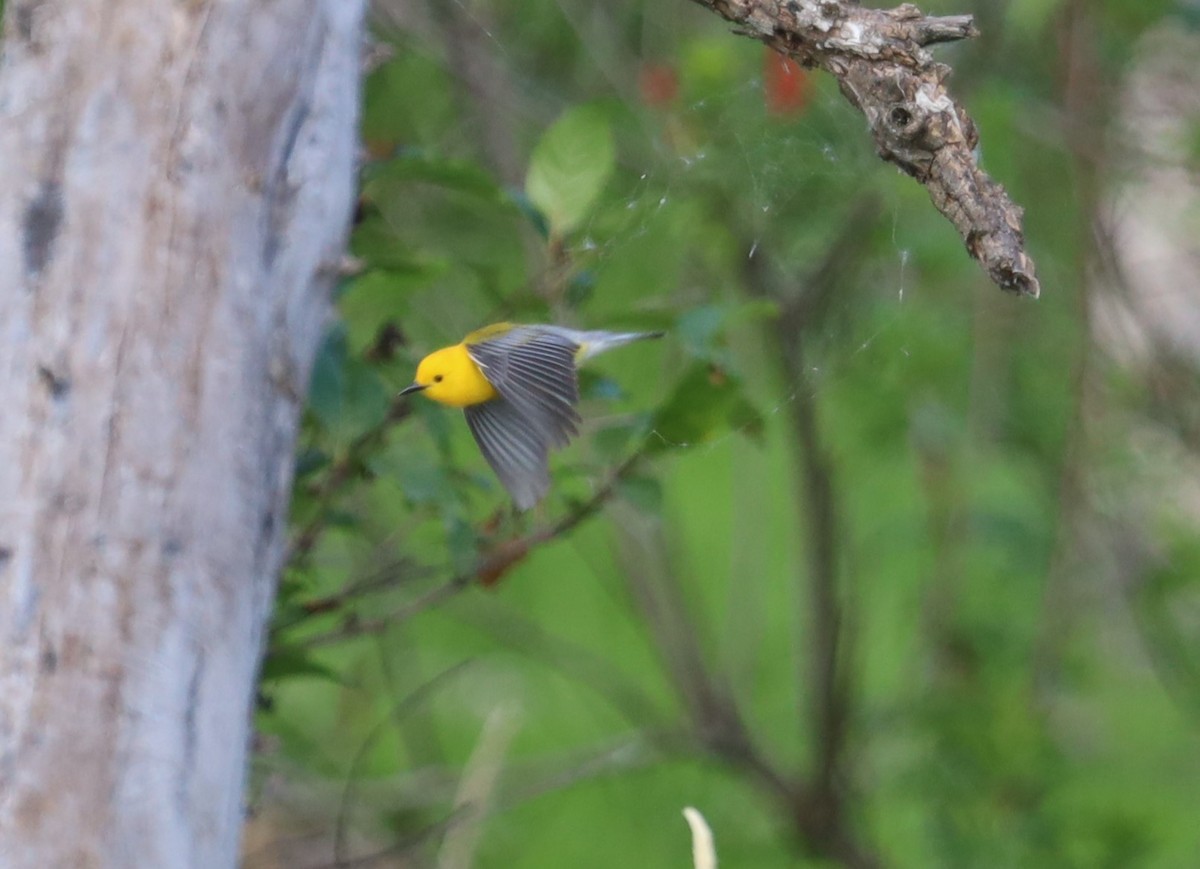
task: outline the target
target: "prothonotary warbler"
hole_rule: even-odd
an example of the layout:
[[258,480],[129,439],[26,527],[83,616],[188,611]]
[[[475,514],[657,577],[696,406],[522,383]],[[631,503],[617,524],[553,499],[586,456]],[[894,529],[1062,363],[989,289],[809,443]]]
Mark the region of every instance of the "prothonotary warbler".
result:
[[549,325],[520,325],[501,322],[470,333],[460,343],[437,350],[420,361],[413,383],[399,395],[419,392],[444,405],[463,408],[470,429],[482,453],[521,511],[529,508],[542,499],[550,485],[548,458],[549,449],[564,447],[579,430],[577,365],[594,355],[637,340],[661,337],[662,332],[631,332],[583,331]]

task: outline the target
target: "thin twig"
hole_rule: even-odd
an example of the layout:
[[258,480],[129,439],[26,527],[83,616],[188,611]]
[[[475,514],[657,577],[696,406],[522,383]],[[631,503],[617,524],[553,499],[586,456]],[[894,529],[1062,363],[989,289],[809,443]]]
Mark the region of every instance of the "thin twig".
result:
[[[819,432],[815,395],[800,389],[790,406],[795,437],[796,499],[804,516],[808,567],[805,582],[809,612],[803,614],[811,632],[811,656],[808,676],[809,718],[814,743],[812,779],[801,783],[795,796],[793,820],[812,849],[851,867],[873,867],[879,859],[854,837],[847,814],[844,784],[848,776],[846,753],[853,697],[845,664],[844,610],[840,598],[838,551],[840,534],[834,461]],[[753,296],[776,299],[782,309],[774,327],[785,377],[792,379],[805,371],[805,337],[823,324],[821,314],[834,287],[846,284],[847,272],[861,258],[855,255],[874,219],[873,197],[866,197],[853,207],[823,259],[797,290],[785,295],[777,289],[766,255],[747,260],[745,279],[747,289]]]
[[452,598],[475,583],[493,584],[529,554],[533,549],[564,536],[593,515],[614,495],[618,486],[637,464],[642,454],[637,451],[621,463],[595,492],[557,521],[510,541],[502,543],[478,561],[474,567],[456,575],[410,602],[382,616],[367,619],[350,617],[335,629],[300,640],[296,645],[307,648],[331,644],[362,635],[377,633],[392,625],[405,621]]
[[[805,788],[767,757],[756,743],[734,695],[724,679],[713,673],[706,663],[697,628],[688,613],[678,579],[669,565],[664,565],[657,582],[650,576],[649,559],[642,552],[627,552],[623,562],[631,593],[662,661],[667,675],[688,712],[692,738],[696,749],[743,772],[781,805],[791,807]],[[667,547],[659,534],[652,541],[654,553],[664,553]],[[635,542],[632,529],[626,528],[626,541]]]
[[1088,421],[1102,401],[1098,394],[1097,351],[1094,328],[1094,295],[1100,289],[1095,277],[1102,268],[1102,257],[1094,231],[1102,210],[1099,168],[1105,156],[1095,150],[1107,139],[1098,133],[1106,94],[1104,83],[1105,70],[1097,50],[1093,8],[1081,0],[1074,0],[1063,8],[1062,79],[1064,83],[1063,101],[1068,120],[1066,144],[1072,156],[1081,225],[1075,316],[1079,337],[1069,372],[1063,372],[1071,384],[1069,412],[1059,471],[1056,531],[1043,592],[1043,622],[1035,649],[1035,685],[1044,697],[1060,674],[1076,613],[1072,575],[1080,569],[1082,529],[1086,526],[1091,508],[1087,472],[1092,440]]
[[454,677],[458,675],[472,662],[467,658],[440,672],[395,703],[389,711],[365,737],[352,759],[339,805],[334,832],[334,868],[339,869],[352,865],[353,861],[346,853],[350,815],[360,766],[388,725],[395,723],[424,703]]
[[273,625],[272,634],[278,634],[314,616],[337,611],[367,596],[386,593],[406,584],[430,577],[436,572],[434,568],[402,558],[329,595],[297,601],[294,605],[301,613],[287,621]]
[[[506,779],[512,777],[532,779],[498,791],[490,812],[491,816],[502,814],[549,793],[560,791],[582,782],[617,773],[641,769],[660,762],[664,748],[681,745],[681,741],[670,734],[634,734],[615,745],[596,751],[569,768],[543,772],[506,773]],[[414,854],[431,841],[448,833],[460,824],[477,822],[478,818],[469,804],[452,808],[446,815],[387,847],[343,861],[330,869],[363,869],[385,861]]]
[[485,822],[495,798],[496,784],[513,739],[516,735],[520,716],[517,708],[502,704],[492,710],[485,720],[479,741],[466,764],[454,800],[454,810],[465,812],[460,822],[449,829],[443,839],[437,861],[438,869],[470,869]]
[[461,620],[493,635],[507,647],[526,655],[532,660],[578,682],[605,700],[634,727],[645,727],[647,722],[661,722],[667,717],[647,692],[626,677],[613,662],[579,644],[553,633],[539,621],[511,611],[499,613],[489,606],[486,611],[459,616]]

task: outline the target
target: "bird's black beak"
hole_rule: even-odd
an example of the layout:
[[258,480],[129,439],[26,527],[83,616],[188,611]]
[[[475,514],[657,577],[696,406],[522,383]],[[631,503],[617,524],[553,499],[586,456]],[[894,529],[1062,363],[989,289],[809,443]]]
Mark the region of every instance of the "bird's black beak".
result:
[[421,391],[427,388],[427,385],[417,384],[419,383],[414,383],[409,386],[401,390],[398,394],[398,396],[403,396]]

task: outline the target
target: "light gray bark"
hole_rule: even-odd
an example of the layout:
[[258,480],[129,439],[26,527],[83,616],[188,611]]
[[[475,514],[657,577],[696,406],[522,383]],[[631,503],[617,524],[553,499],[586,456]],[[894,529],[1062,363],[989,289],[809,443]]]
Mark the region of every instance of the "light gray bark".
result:
[[353,197],[361,0],[8,0],[0,81],[0,679],[0,865],[7,867],[218,867],[235,865],[254,682],[282,551],[296,425]]

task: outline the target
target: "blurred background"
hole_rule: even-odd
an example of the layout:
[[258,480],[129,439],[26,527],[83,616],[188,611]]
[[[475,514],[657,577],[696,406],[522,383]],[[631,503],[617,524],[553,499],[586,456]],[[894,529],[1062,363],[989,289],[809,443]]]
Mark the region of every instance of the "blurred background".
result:
[[[981,132],[981,164],[1026,210],[1026,236],[1044,288],[1039,302],[1005,295],[989,282],[920,186],[877,159],[864,122],[825,74],[800,71],[687,0],[374,0],[362,123],[365,159],[352,251],[358,273],[339,287],[338,312],[316,366],[297,472],[291,549],[261,689],[245,866],[682,867],[692,864],[684,806],[706,815],[724,866],[1191,867],[1200,857],[1200,3],[1180,0],[929,0],[927,14],[974,13],[981,38],[935,49]],[[457,413],[423,400],[393,401],[422,355],[496,320],[669,330],[668,338],[602,356],[582,375],[584,435],[553,460],[554,490],[542,508],[516,516]]]

